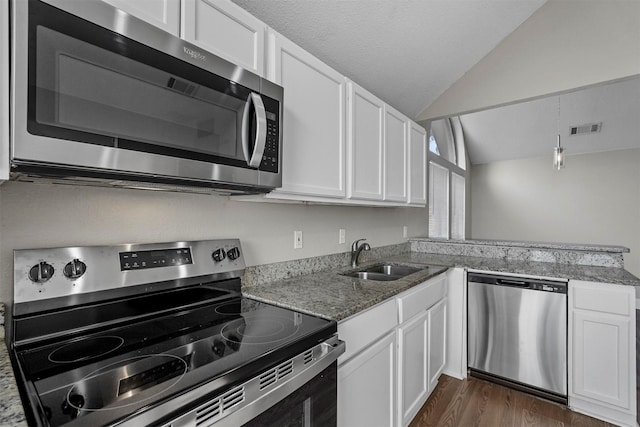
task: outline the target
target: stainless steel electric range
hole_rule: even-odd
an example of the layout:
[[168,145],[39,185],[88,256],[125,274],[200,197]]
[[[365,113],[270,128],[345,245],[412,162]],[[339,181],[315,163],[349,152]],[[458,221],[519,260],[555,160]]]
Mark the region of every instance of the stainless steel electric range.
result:
[[11,340],[12,360],[29,423],[46,426],[236,426],[245,425],[336,426],[336,360],[344,350],[344,343],[337,339],[337,323],[245,298],[240,295],[240,279],[245,267],[243,252],[238,239],[153,244],[20,250],[14,252],[14,297]]

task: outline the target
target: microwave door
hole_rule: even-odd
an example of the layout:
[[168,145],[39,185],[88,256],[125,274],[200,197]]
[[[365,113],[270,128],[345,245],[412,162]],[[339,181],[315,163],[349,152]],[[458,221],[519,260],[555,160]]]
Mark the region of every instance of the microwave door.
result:
[[41,47],[38,51],[37,91],[35,120],[30,123],[36,132],[38,126],[54,127],[59,132],[66,133],[73,139],[80,137],[82,142],[95,143],[133,150],[208,161],[213,156],[226,159],[223,163],[244,163],[245,158],[239,143],[238,133],[241,127],[244,99],[251,93],[247,89],[225,82],[225,86],[217,85],[210,87],[193,79],[165,71],[44,27],[39,27],[37,40]]
[[244,157],[248,165],[253,168],[258,168],[261,162],[266,148],[267,128],[266,112],[261,96],[255,93],[251,93],[247,99],[244,109],[242,123],[242,144]]

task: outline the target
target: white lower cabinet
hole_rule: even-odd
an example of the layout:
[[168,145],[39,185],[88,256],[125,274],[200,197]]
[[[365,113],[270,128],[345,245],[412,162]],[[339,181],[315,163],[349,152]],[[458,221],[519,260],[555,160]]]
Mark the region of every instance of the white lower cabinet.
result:
[[445,298],[428,310],[428,349],[428,362],[429,367],[428,370],[429,392],[433,391],[445,367],[447,354],[446,349],[446,340],[447,328],[446,324],[447,314],[447,303]]
[[338,423],[339,427],[370,426],[407,426],[422,406],[437,383],[446,363],[447,283],[447,274],[441,274],[368,310],[338,323],[338,334],[346,343],[347,351],[338,359]]
[[408,425],[422,405],[429,393],[429,311],[424,311],[398,327],[398,339],[399,355],[398,360],[399,382],[398,398],[399,404],[399,425]]
[[396,343],[395,331],[393,331],[338,368],[338,425],[346,427],[394,426],[395,411],[396,367],[395,353]]
[[635,288],[630,286],[597,283],[571,280],[569,284],[569,406],[574,410],[604,420],[625,426],[636,426],[636,413],[635,296]]
[[[446,291],[446,276],[442,275],[419,286],[417,292],[408,291],[407,299],[420,299],[428,307],[397,327],[398,353],[398,426],[408,426],[434,389],[443,370],[446,362],[446,300],[444,296]],[[433,304],[434,299],[439,302]],[[431,293],[431,299],[427,297]]]

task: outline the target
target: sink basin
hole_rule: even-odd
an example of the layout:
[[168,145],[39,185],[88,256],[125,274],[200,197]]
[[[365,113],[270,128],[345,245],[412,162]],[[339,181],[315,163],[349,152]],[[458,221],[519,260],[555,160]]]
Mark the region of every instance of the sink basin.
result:
[[414,267],[395,265],[382,265],[378,266],[374,266],[364,270],[364,272],[375,273],[381,273],[386,275],[390,275],[403,277],[414,273],[423,269],[421,268]]
[[422,268],[394,265],[376,265],[363,270],[342,274],[346,276],[368,280],[381,281],[391,281],[399,279],[419,271],[423,269]]
[[367,280],[384,281],[390,281],[397,280],[403,276],[396,276],[382,273],[362,271],[360,272],[355,272],[344,274],[345,276],[363,279]]

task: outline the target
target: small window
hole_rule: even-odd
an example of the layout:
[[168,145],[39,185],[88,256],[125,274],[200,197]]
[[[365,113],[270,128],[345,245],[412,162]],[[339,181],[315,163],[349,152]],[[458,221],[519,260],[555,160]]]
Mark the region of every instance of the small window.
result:
[[465,240],[465,177],[453,172],[452,171],[451,176],[451,239]]
[[449,170],[433,162],[429,162],[429,237],[438,238],[449,238]]
[[439,156],[441,154],[440,153],[437,142],[434,136],[432,131],[430,129],[429,136],[429,151]]
[[452,163],[456,164],[456,154],[455,150],[454,137],[450,121],[449,119],[441,119],[432,122],[430,130],[430,141],[432,136],[438,148],[437,154],[444,159]]
[[429,237],[447,239],[465,239],[466,210],[465,209],[467,177],[466,164],[466,152],[462,125],[458,117],[431,121],[429,137],[428,169]]

